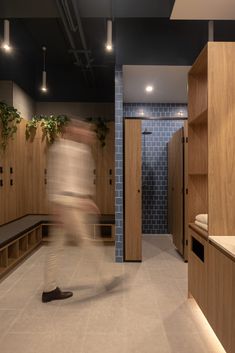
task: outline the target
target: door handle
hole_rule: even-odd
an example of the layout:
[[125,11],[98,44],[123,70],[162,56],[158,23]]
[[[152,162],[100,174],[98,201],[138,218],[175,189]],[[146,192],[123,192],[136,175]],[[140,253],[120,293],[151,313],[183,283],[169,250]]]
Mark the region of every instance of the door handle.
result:
[[138,189],[138,193],[140,193],[140,189]]

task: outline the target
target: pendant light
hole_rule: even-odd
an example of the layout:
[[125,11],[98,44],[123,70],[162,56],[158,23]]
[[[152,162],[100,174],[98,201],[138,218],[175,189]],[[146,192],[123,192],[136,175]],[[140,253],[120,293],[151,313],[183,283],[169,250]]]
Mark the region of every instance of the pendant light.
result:
[[11,49],[10,42],[10,24],[9,20],[4,20],[4,40],[2,46],[2,47],[6,52],[10,52],[12,48]]
[[41,91],[45,93],[46,91],[47,93],[47,89],[46,74],[46,47],[44,46],[42,47],[43,55],[43,65],[42,78],[42,82]]
[[107,36],[106,49],[107,51],[111,51],[113,50],[112,41],[112,20],[108,19],[110,20],[107,20]]

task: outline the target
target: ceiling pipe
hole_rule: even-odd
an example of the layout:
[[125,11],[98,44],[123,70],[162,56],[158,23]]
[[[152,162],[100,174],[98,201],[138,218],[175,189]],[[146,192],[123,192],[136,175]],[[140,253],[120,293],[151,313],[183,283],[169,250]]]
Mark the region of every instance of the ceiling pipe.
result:
[[82,63],[78,54],[76,50],[77,50],[71,33],[68,27],[67,23],[62,6],[60,0],[56,0],[59,13],[63,23],[67,37],[69,41],[72,51],[70,52],[72,52],[74,56],[76,61],[75,64],[82,68],[83,73],[85,74],[84,70],[83,69]]
[[78,28],[78,26],[75,26],[74,22],[72,18],[71,14],[67,0],[61,0],[61,1],[64,11],[65,14],[69,23],[69,24],[71,31],[76,32]]
[[[93,72],[91,66],[91,59],[89,55],[89,52],[86,41],[82,24],[78,9],[77,2],[76,0],[71,0],[74,8],[75,16],[77,22],[79,33],[84,51],[84,53],[87,63],[87,68],[90,68],[91,70],[92,76],[93,74]],[[67,0],[63,0],[66,1],[67,3]]]

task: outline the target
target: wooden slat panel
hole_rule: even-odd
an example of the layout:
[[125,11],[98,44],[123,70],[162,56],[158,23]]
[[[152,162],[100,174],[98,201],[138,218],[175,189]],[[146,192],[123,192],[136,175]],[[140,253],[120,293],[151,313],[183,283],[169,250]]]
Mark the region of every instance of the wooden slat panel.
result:
[[235,304],[234,297],[235,293],[234,288],[235,279],[234,274],[235,263],[212,245],[209,245],[208,260],[208,320],[222,344],[227,352],[234,352],[235,346],[233,346],[233,338],[234,334],[233,327],[234,316],[233,316]]
[[125,261],[141,261],[142,257],[142,214],[141,210],[142,208],[141,185],[142,181],[141,174],[141,162],[142,157],[141,152],[141,120],[126,120],[125,123]]
[[209,180],[208,184],[209,190],[209,233],[215,235],[235,235],[235,219],[234,215],[235,195],[235,137],[235,80],[231,78],[235,77],[235,43],[211,43],[209,46],[208,85],[208,128],[209,150],[208,160],[209,168]]
[[[115,135],[114,122],[107,123],[109,131],[106,137],[106,146],[102,147],[98,139],[92,148],[93,156],[95,161],[96,173],[94,176],[94,179],[96,183],[96,193],[95,200],[102,214],[115,214],[115,201],[114,203],[115,195],[115,158],[114,153],[115,143]],[[110,174],[110,169],[111,171],[112,174]]]

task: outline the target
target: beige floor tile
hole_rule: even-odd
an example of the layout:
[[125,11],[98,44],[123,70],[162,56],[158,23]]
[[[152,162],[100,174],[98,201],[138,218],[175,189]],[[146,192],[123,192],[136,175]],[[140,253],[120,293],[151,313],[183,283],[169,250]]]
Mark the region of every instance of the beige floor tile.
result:
[[170,347],[170,352],[173,353],[209,353],[205,345],[200,337],[199,333],[187,334],[187,332],[183,334],[180,330],[176,333],[172,333],[168,332],[167,334]]
[[50,334],[43,334],[43,335],[36,333],[32,334],[7,334],[1,342],[1,352],[8,353],[15,353],[13,352],[22,353],[52,353],[52,338]]
[[0,284],[0,353],[88,353],[179,353],[225,353],[194,300],[187,298],[187,265],[176,251],[169,236],[143,236],[143,263],[113,264],[114,252],[114,247],[88,247],[83,249],[70,247],[66,247],[61,256],[59,270],[59,280],[62,289],[74,291],[73,297],[64,301],[56,301],[45,304],[41,302],[41,295],[43,288],[43,281],[44,259],[47,249],[44,245],[30,257],[4,280]]
[[127,353],[126,348],[126,341],[125,336],[116,334],[115,335],[111,333],[109,334],[102,334],[88,333],[85,337],[84,345],[83,346],[82,353],[118,353],[122,352],[123,353]]
[[90,311],[89,319],[87,329],[88,333],[105,334],[125,334],[125,310],[123,302],[123,299],[121,299],[117,301],[115,300],[103,301],[99,303]]
[[19,315],[17,319],[10,329],[10,333],[37,333],[41,334],[51,332],[54,330],[55,324],[54,316],[50,311],[44,310],[32,309],[30,310],[24,310],[20,316]]
[[14,309],[18,310],[19,308],[23,308],[30,300],[33,295],[35,295],[35,291],[34,289],[30,290],[24,290],[23,288],[17,291],[14,290],[14,287],[13,289],[7,292],[0,298],[0,309]]
[[4,310],[0,310],[0,340],[10,328],[19,315],[20,311],[19,309],[17,310],[6,310],[2,309]]
[[129,335],[127,338],[127,352],[130,353],[170,353],[170,349],[166,335],[161,325],[158,326],[156,325],[154,330],[146,332],[145,331],[140,335],[132,334],[134,335]]

